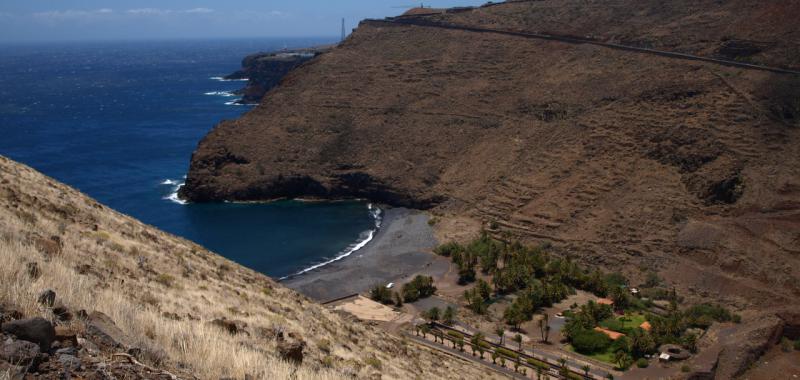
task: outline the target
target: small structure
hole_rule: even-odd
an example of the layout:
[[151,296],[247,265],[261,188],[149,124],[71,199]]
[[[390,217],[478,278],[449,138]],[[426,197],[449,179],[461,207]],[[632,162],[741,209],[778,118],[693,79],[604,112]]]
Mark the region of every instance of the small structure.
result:
[[670,361],[670,355],[666,353],[661,353],[659,356],[659,361],[666,362]]
[[595,327],[594,330],[603,333],[613,340],[616,340],[624,336],[625,336],[625,334],[610,330],[599,327]]
[[638,296],[640,292],[639,292],[638,288],[632,287],[634,288],[630,288],[630,291],[631,295],[636,296]]
[[648,321],[644,321],[643,323],[639,325],[640,328],[646,331],[650,331],[652,328],[652,326]]
[[662,358],[666,356],[666,361],[673,360],[685,360],[691,358],[691,353],[687,350],[680,346],[672,344],[665,344],[658,348],[660,353],[659,359],[663,360]]
[[599,298],[596,302],[597,304],[613,306],[614,305],[614,301],[610,299],[606,298]]

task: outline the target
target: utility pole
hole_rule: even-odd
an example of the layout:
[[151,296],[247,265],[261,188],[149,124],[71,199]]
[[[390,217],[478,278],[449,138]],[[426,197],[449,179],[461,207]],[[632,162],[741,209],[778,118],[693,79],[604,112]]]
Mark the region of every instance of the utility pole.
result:
[[344,41],[345,37],[346,37],[345,26],[345,20],[346,19],[342,18],[341,23],[341,40],[339,41]]

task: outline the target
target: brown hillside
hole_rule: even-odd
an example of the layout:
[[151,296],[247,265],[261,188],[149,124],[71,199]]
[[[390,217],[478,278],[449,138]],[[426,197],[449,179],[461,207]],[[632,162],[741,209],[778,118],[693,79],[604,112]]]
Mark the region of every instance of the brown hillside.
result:
[[[56,349],[76,344],[81,367],[72,369],[73,378],[170,379],[168,372],[182,379],[267,379],[420,378],[491,378],[499,376],[475,365],[428,349],[318,305],[262,275],[242,267],[192,243],[160,231],[109,209],[76,191],[29,168],[0,156],[0,322],[4,322],[0,340],[0,379],[18,379],[17,371],[30,371],[26,378],[63,378],[65,355]],[[36,350],[31,354],[38,366],[9,353],[28,342],[11,340],[6,331],[9,321],[41,316],[56,324],[56,329],[73,337],[52,348],[42,345],[42,351],[50,354],[49,360]],[[55,302],[50,305],[37,303],[38,294],[47,289],[55,290]],[[289,349],[304,344],[301,366],[283,360],[296,358]],[[96,312],[103,313],[101,329],[109,335],[97,334]],[[142,365],[133,365],[121,354],[129,353]]]
[[[183,195],[195,201],[228,199],[259,200],[296,196],[363,197],[392,204],[428,208],[441,215],[468,215],[485,222],[496,221],[502,232],[549,243],[580,259],[636,276],[650,267],[697,299],[715,298],[742,308],[790,303],[800,295],[800,131],[800,77],[606,48],[497,34],[365,21],[345,43],[292,73],[253,110],[238,120],[222,123],[204,138],[194,155]],[[796,67],[798,24],[786,15],[797,14],[797,2],[697,1],[619,1],[615,2],[543,1],[510,3],[430,17],[453,24],[595,36],[599,39],[711,56],[731,39],[764,41],[762,51],[746,59],[768,65]]]

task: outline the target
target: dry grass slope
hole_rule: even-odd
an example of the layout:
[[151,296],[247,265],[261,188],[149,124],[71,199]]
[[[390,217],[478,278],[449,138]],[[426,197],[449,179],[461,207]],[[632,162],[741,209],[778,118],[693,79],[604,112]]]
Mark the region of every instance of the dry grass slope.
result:
[[[0,303],[16,305],[25,315],[53,318],[49,311],[36,303],[37,294],[44,289],[54,289],[60,300],[73,309],[97,310],[109,315],[136,345],[152,353],[150,364],[203,379],[233,378],[242,379],[247,375],[259,379],[422,378],[490,378],[497,375],[460,360],[415,345],[320,306],[264,276],[242,267],[183,239],[167,234],[107,208],[82,194],[27,167],[0,156],[0,263]],[[302,366],[296,367],[278,357],[273,336],[277,330],[302,339],[308,344]],[[247,333],[232,335],[208,322],[222,317],[247,323]],[[26,264],[37,262],[43,274],[34,281],[27,275]],[[9,377],[0,373],[0,380]]]

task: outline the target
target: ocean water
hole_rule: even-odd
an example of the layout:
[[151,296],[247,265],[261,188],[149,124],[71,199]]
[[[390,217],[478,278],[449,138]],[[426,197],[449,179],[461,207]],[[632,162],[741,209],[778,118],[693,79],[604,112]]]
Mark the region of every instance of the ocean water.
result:
[[241,58],[250,53],[333,42],[329,39],[258,39],[252,40],[61,43],[60,44],[0,45],[0,154],[29,165],[80,190],[113,208],[167,231],[194,241],[242,264],[274,277],[283,277],[339,257],[370,238],[377,221],[376,212],[363,202],[306,203],[294,201],[283,201],[266,204],[180,204],[174,195],[186,172],[191,154],[199,140],[219,121],[238,117],[252,107],[231,104],[236,99],[230,92],[243,86],[244,82],[222,81],[218,78],[239,68]]

